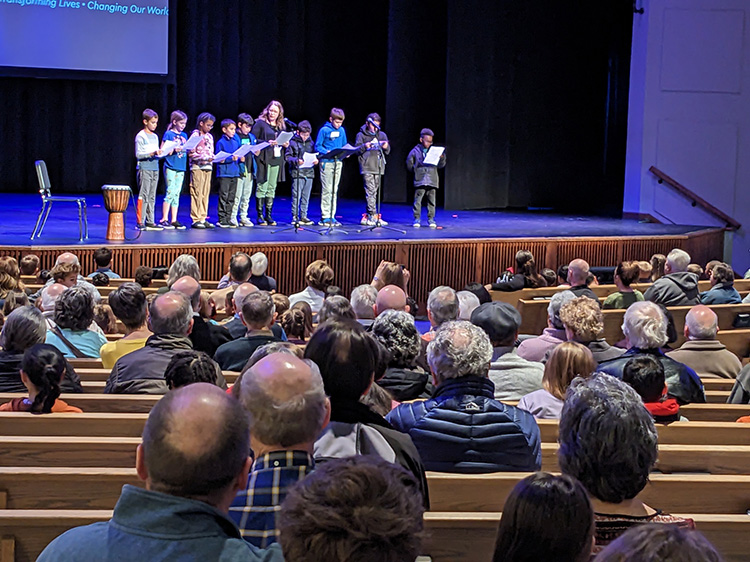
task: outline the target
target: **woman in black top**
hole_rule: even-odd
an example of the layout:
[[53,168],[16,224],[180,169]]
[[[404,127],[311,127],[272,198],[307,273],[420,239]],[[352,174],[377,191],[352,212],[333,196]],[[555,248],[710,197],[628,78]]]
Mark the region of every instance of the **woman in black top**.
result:
[[255,122],[251,131],[259,143],[267,142],[271,145],[261,150],[256,159],[257,166],[256,179],[256,207],[258,218],[257,225],[262,226],[273,226],[277,223],[272,219],[272,211],[276,188],[279,181],[284,181],[285,177],[283,150],[289,144],[277,145],[276,138],[279,133],[286,130],[283,107],[280,102],[274,100],[269,103]]

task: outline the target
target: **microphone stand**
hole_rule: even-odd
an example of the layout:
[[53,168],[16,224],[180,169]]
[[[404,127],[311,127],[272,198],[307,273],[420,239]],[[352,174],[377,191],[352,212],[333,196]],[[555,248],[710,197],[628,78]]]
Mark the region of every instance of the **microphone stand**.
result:
[[394,227],[383,225],[381,221],[381,196],[382,178],[384,174],[384,169],[386,162],[385,155],[382,148],[382,145],[377,135],[380,131],[380,129],[376,129],[376,138],[378,142],[377,147],[378,169],[376,184],[376,217],[374,225],[357,230],[357,233],[367,232],[371,232],[378,228],[401,233],[406,235],[406,230],[399,229]]

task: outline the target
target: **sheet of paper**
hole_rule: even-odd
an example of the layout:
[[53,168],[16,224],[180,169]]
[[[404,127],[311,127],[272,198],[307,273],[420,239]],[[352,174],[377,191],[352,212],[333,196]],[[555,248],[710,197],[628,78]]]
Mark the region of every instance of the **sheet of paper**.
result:
[[238,157],[238,158],[246,156],[253,149],[253,145],[249,144],[244,144],[238,149],[233,153],[233,155]]
[[426,155],[424,160],[424,164],[431,165],[437,165],[440,157],[443,153],[446,147],[431,146]]
[[317,157],[317,153],[303,153],[303,161],[304,163],[299,166],[301,169],[306,168],[312,168]]
[[288,142],[292,139],[293,135],[293,133],[291,132],[285,131],[283,132],[282,132],[277,136],[276,141],[278,145],[282,145]]
[[179,141],[165,141],[161,149],[162,153],[162,156],[168,156],[171,151],[181,145]]
[[229,153],[224,151],[220,151],[219,153],[215,154],[213,161],[213,163],[219,163],[223,161],[232,156],[233,155]]
[[190,137],[188,141],[183,145],[184,151],[194,150],[202,140],[202,136],[198,135]]
[[255,145],[247,145],[251,147],[250,150],[255,156],[259,155],[260,151],[270,146],[269,143],[264,141]]

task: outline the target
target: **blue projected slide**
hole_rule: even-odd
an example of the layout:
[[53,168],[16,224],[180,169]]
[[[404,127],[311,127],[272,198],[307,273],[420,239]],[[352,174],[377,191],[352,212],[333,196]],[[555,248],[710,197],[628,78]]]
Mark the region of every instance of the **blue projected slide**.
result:
[[12,67],[154,74],[166,75],[168,71],[169,15],[168,0],[138,0],[134,3],[122,3],[100,0],[0,0],[0,66]]

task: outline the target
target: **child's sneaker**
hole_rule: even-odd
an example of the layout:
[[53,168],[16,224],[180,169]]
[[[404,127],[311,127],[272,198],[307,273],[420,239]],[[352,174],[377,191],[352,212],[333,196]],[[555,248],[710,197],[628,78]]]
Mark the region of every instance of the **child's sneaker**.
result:
[[420,228],[421,226],[421,225],[419,221],[416,221],[413,223],[413,227],[416,228]]
[[185,230],[186,228],[187,227],[178,221],[175,221],[171,223],[171,225],[174,229],[181,230]]
[[429,227],[433,229],[437,228],[437,225],[435,221],[433,220],[429,222]]
[[162,231],[163,229],[162,227],[151,222],[146,222],[144,228],[147,231]]
[[163,220],[158,224],[164,229],[175,229],[176,227],[168,221],[167,220]]
[[240,221],[239,225],[243,227],[253,227],[254,225],[254,223],[248,218],[244,218]]
[[[380,225],[385,226],[389,225],[388,224],[388,222],[383,219],[382,218],[382,214],[381,216],[379,213],[378,218]],[[377,222],[376,220],[375,222]]]

